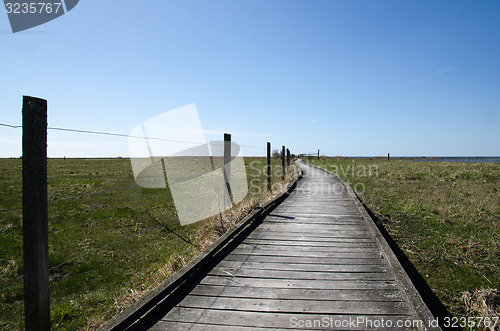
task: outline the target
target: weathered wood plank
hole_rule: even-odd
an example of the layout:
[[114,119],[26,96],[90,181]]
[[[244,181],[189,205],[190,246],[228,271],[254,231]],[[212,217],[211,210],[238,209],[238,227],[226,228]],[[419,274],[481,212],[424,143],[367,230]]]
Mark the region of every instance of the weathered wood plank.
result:
[[230,274],[226,274],[224,269],[219,268],[215,268],[207,274],[215,276],[227,276],[239,278],[240,277],[246,277],[266,279],[282,279],[305,280],[317,281],[318,282],[324,280],[379,280],[384,281],[393,279],[393,276],[387,272],[365,272],[367,273],[359,272],[355,273],[347,272],[313,272],[301,271],[279,270],[239,269],[235,275]]
[[[347,235],[347,234],[342,235],[334,233],[316,234],[290,234],[284,233],[280,236],[285,239],[289,238],[294,239],[300,239],[314,241],[327,241],[342,240],[342,239],[351,241],[356,240],[374,240],[368,233],[364,234],[363,233]],[[248,237],[254,239],[267,238],[280,239],[279,233],[275,233],[271,232],[267,233],[260,233],[258,232]]]
[[267,231],[281,232],[285,231],[291,233],[312,233],[316,234],[331,233],[344,233],[361,232],[366,233],[368,229],[359,224],[314,224],[300,223],[290,222],[286,223],[282,222],[277,222],[273,224],[263,224],[261,229],[259,229],[259,232]]
[[238,248],[239,249],[234,251],[237,252],[240,250],[249,250],[272,251],[294,252],[311,253],[319,253],[324,252],[328,253],[337,252],[373,252],[373,247],[367,246],[361,247],[351,246],[347,247],[337,246],[330,247],[318,246],[311,242],[311,245],[307,246],[303,245],[299,246],[281,245],[265,245],[259,244],[241,243]]
[[291,300],[271,299],[259,300],[244,298],[211,297],[207,296],[197,296],[189,294],[177,306],[187,308],[218,309],[236,311],[245,311],[287,313],[327,314],[331,313],[340,314],[348,314],[371,315],[377,314],[382,315],[402,315],[408,312],[408,308],[405,302],[398,301],[394,302],[349,301],[335,301],[299,300]]
[[250,269],[269,270],[297,271],[314,272],[331,272],[372,273],[387,272],[387,264],[381,265],[383,264],[376,265],[372,264],[368,265],[362,265],[358,264],[354,265],[339,265],[309,264],[287,263],[265,262],[234,261],[233,261],[225,260],[218,264],[214,271],[216,272],[222,270],[233,272],[231,270],[236,272],[242,270]]
[[250,245],[254,245],[271,246],[277,245],[282,246],[296,246],[300,247],[313,245],[316,247],[365,247],[376,248],[376,244],[374,241],[370,242],[345,241],[331,242],[325,242],[293,240],[275,240],[263,238],[264,239],[246,239],[243,243]]
[[339,289],[343,290],[362,289],[392,289],[397,288],[397,284],[392,280],[348,280],[328,279],[319,281],[304,279],[306,280],[296,279],[261,278],[243,277],[232,277],[225,274],[219,275],[208,275],[199,283],[205,285],[221,285],[225,286],[229,285],[266,288],[283,288],[287,289],[292,288],[302,288],[306,289],[310,288],[323,289]]
[[282,234],[281,236],[277,233],[260,233],[256,234],[254,233],[246,238],[259,240],[263,239],[270,240],[282,240],[299,241],[312,242],[310,241],[319,242],[375,242],[373,238],[368,236],[364,237],[353,238],[347,237],[326,237],[312,236],[306,237],[302,235],[292,235]]
[[381,258],[340,258],[330,259],[306,257],[275,256],[270,256],[250,254],[242,255],[244,254],[229,254],[225,259],[225,261],[236,261],[259,262],[293,263],[310,264],[335,265],[339,264],[342,265],[354,265],[358,264],[362,265],[379,264],[381,263]]
[[191,293],[192,295],[243,298],[266,299],[287,299],[302,300],[325,301],[369,301],[373,302],[378,301],[391,302],[400,301],[404,301],[404,298],[399,290],[394,288],[390,289],[357,289],[348,291],[336,289],[326,289],[276,288],[265,288],[237,286],[226,286],[198,285]]
[[320,252],[316,252],[308,251],[310,252],[291,250],[286,250],[252,249],[244,249],[238,248],[233,251],[234,254],[251,254],[273,256],[294,256],[299,257],[303,256],[312,257],[335,258],[340,258],[344,257],[351,258],[375,258],[380,257],[380,252],[368,251],[347,251],[347,248],[339,248],[344,250],[342,251]]
[[[156,325],[149,329],[153,331],[156,330],[168,330],[183,331],[185,330],[216,331],[224,330],[229,331],[269,331],[269,328],[256,328],[253,326],[243,326],[231,325],[211,324],[199,323],[185,322],[163,321],[159,321]],[[288,329],[276,328],[272,330],[290,330]]]
[[[398,320],[407,320],[411,316],[404,314],[391,316],[381,315],[374,315],[366,317],[364,321],[360,319],[358,324],[348,323],[354,320],[358,321],[358,315],[324,315],[306,314],[308,315],[259,312],[227,311],[223,310],[210,310],[176,307],[169,312],[160,322],[203,323],[210,325],[224,326],[249,326],[257,328],[266,328],[274,330],[288,329],[311,330],[321,330],[340,329],[339,325],[343,324],[349,326],[343,329],[356,330],[385,330],[384,328],[380,328],[373,327],[373,322],[383,318],[387,321],[391,321],[394,326]],[[306,320],[316,324],[309,327],[305,325]],[[304,325],[300,327],[297,325],[299,321],[304,321]],[[204,330],[201,328],[193,327],[188,330]],[[324,323],[318,325],[318,322],[313,321],[319,321]],[[159,323],[158,326],[162,326],[166,324]],[[157,328],[155,330],[162,330]]]

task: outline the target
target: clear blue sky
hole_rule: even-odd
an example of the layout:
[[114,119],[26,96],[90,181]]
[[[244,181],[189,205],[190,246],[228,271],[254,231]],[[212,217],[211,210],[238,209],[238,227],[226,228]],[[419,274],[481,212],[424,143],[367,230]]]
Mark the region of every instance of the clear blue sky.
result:
[[[286,0],[176,1],[82,0],[72,11],[53,21],[26,31],[12,34],[6,12],[0,13],[1,64],[0,97],[0,123],[21,124],[22,94],[46,98],[49,104],[49,126],[126,133],[150,117],[195,102],[205,131],[233,133],[233,140],[241,144],[262,147],[269,141],[276,147],[286,144],[293,153],[314,152],[319,148],[324,155],[378,155],[491,156],[500,156],[500,1],[430,1]],[[49,132],[49,156],[127,156],[127,139],[57,132]],[[21,155],[20,130],[0,127],[0,157]],[[263,155],[266,150],[244,148],[245,155]],[[208,139],[221,139],[222,135],[208,135]]]

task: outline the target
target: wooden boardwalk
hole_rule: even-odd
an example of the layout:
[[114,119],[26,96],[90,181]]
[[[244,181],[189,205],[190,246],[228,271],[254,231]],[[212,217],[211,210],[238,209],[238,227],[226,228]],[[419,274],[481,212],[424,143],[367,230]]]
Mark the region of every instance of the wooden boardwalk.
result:
[[[156,320],[151,330],[253,330],[360,329],[424,329],[432,316],[409,281],[406,275],[371,220],[352,193],[338,178],[321,170],[299,163],[304,173],[303,178],[290,196],[216,265],[190,285],[190,289],[163,311],[156,309]],[[417,320],[424,320],[422,327]]]

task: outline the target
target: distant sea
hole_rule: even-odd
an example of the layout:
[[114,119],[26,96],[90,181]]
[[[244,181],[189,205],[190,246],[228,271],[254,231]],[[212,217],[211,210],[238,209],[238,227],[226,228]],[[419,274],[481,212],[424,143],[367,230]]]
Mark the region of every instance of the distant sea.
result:
[[[480,163],[487,162],[500,162],[500,157],[470,157],[466,156],[454,157],[424,157],[406,156],[402,157],[396,156],[391,156],[390,159],[400,159],[412,161],[425,162],[482,162]],[[370,156],[355,156],[353,157],[348,157],[346,158],[375,159],[373,158],[379,159],[383,159],[387,157],[380,156],[376,157]]]
[[432,162],[500,162],[500,157],[408,157],[407,159],[415,161]]

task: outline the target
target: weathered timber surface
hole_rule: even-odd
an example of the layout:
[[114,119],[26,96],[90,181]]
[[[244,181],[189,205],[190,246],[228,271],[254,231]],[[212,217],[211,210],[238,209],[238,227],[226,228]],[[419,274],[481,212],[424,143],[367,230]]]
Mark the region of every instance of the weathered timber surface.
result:
[[292,329],[309,330],[367,330],[434,329],[427,324],[432,316],[392,252],[349,187],[337,177],[299,162],[304,175],[296,189],[256,227],[239,242],[233,245],[224,256],[169,295],[130,329],[175,330],[288,330]]

